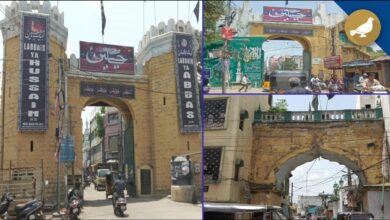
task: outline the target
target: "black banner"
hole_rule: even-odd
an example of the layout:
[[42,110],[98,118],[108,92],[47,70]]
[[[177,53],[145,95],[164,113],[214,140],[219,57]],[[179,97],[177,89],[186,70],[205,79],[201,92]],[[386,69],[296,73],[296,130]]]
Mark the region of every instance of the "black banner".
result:
[[108,97],[116,97],[121,98],[134,99],[135,97],[135,90],[134,86],[127,85],[105,84],[99,84],[87,82],[80,82],[80,95],[83,96],[87,96]]
[[195,70],[195,63],[193,43],[193,39],[191,35],[181,34],[175,34],[173,45],[174,51],[175,52],[176,66],[177,95],[181,130],[182,133],[191,132],[196,132],[201,131],[200,112],[200,108],[199,101],[197,93],[198,82],[197,81],[197,76]]
[[21,40],[21,63],[20,84],[18,128],[22,131],[46,131],[48,122],[48,62],[49,40],[49,20],[47,16],[42,15],[22,14],[22,26],[20,38]]

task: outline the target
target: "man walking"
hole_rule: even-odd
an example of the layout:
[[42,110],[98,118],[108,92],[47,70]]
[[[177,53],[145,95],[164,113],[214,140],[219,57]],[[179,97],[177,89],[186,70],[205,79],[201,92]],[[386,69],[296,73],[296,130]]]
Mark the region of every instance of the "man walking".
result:
[[241,84],[242,86],[239,90],[240,93],[241,91],[241,90],[245,88],[245,92],[247,92],[248,86],[248,79],[246,74],[244,74],[241,80]]

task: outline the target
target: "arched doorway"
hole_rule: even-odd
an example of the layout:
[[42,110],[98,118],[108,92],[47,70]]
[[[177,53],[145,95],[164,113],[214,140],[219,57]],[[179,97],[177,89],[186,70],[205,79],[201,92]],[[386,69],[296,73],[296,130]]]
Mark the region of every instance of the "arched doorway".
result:
[[354,173],[358,176],[360,184],[365,185],[367,184],[367,179],[365,173],[360,170],[362,170],[358,163],[354,160],[343,155],[338,154],[324,149],[313,149],[313,150],[301,153],[296,156],[292,157],[282,164],[278,169],[276,173],[276,188],[280,190],[282,189],[282,185],[285,185],[285,181],[290,177],[290,173],[296,168],[301,165],[320,157],[344,165],[348,168]]
[[[118,169],[125,174],[127,185],[128,194],[135,196],[136,194],[135,157],[134,130],[134,119],[131,107],[123,100],[119,98],[106,98],[94,97],[86,100],[83,106],[83,110],[87,107],[113,107],[114,111],[103,112],[104,118],[104,127],[105,133],[103,139],[101,163],[105,165],[108,161],[118,160],[119,164]],[[117,148],[112,151],[111,146],[112,145]],[[83,124],[85,124],[85,117],[83,117]],[[95,164],[99,161],[92,161]],[[90,161],[88,165],[93,165]],[[119,134],[116,130],[120,130]]]
[[311,61],[312,53],[312,49],[309,41],[302,37],[290,35],[272,35],[268,36],[262,47],[264,51],[265,62],[265,77],[270,80],[273,89],[284,89],[289,88],[288,81],[290,77],[296,77],[301,79],[301,85],[305,86],[310,78],[312,65]]

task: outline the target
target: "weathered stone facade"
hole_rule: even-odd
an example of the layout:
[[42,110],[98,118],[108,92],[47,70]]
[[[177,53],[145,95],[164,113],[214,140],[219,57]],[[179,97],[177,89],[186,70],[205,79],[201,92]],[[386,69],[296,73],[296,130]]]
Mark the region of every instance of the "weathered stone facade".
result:
[[[124,127],[130,129],[130,138],[133,143],[134,161],[135,186],[137,195],[142,196],[141,192],[140,169],[151,169],[151,193],[161,193],[168,194],[170,190],[171,180],[170,162],[171,156],[182,155],[190,155],[193,162],[199,167],[201,162],[201,133],[197,132],[184,134],[180,132],[178,107],[176,89],[176,75],[172,41],[176,28],[167,33],[161,33],[161,36],[154,35],[154,41],[165,40],[153,45],[143,45],[143,51],[165,46],[166,50],[160,52],[158,56],[154,55],[142,59],[142,63],[136,65],[145,68],[135,75],[121,75],[98,73],[86,73],[78,70],[73,54],[68,61],[65,53],[66,47],[66,42],[60,42],[58,37],[52,30],[53,36],[50,36],[50,52],[52,57],[49,62],[49,86],[48,90],[49,98],[48,130],[44,132],[20,132],[17,128],[17,113],[19,108],[20,58],[20,39],[17,31],[5,41],[7,65],[6,63],[5,99],[4,149],[1,164],[6,169],[11,163],[12,167],[40,167],[43,162],[43,181],[47,180],[48,184],[44,190],[45,202],[54,202],[56,187],[56,161],[54,156],[56,149],[56,141],[55,132],[57,125],[57,116],[55,112],[55,98],[58,76],[58,58],[65,59],[64,69],[68,77],[68,95],[70,126],[70,134],[74,136],[76,159],[74,164],[75,174],[81,174],[83,166],[82,161],[82,150],[83,146],[81,113],[84,107],[98,103],[103,102],[117,108],[125,119]],[[130,85],[135,87],[135,99],[90,97],[80,95],[80,81],[86,82]],[[6,18],[6,22],[1,22],[3,26],[11,22],[17,27],[19,27],[18,13],[15,17]],[[200,196],[201,175],[197,173],[194,182],[198,190],[198,196]],[[61,185],[63,185],[64,166],[61,164]],[[33,151],[30,146],[33,141]]]
[[[257,123],[253,128],[253,141],[251,173],[249,178],[251,182],[261,185],[268,185],[273,186],[268,190],[260,190],[252,198],[251,203],[264,203],[268,202],[266,198],[277,198],[280,194],[282,190],[284,180],[289,178],[290,172],[298,166],[321,156],[322,157],[331,161],[335,161],[345,165],[354,171],[363,185],[377,184],[381,182],[381,164],[378,164],[382,157],[382,145],[384,130],[384,125],[383,120],[374,120],[370,121],[342,122],[316,123],[283,123],[265,124]],[[363,170],[375,164],[371,169]],[[373,146],[367,146],[373,142]],[[279,200],[276,204],[280,204]],[[263,196],[268,194],[268,197]]]

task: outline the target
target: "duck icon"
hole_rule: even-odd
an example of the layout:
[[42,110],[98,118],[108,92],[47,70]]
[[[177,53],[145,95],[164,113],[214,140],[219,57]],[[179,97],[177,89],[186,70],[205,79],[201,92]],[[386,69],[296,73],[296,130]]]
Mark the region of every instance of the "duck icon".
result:
[[373,24],[374,18],[370,17],[369,17],[367,21],[363,24],[360,25],[360,26],[353,30],[350,30],[350,35],[352,36],[356,36],[354,35],[359,34],[359,37],[362,38],[366,38],[367,36],[366,34],[371,32],[373,29]]

